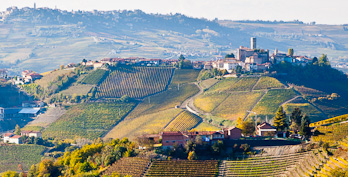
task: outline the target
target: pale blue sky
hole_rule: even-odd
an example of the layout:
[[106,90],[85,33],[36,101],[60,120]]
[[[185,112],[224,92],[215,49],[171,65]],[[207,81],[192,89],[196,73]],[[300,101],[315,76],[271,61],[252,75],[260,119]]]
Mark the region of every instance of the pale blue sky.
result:
[[343,24],[348,23],[348,0],[0,0],[0,12],[11,6],[16,6],[20,8],[28,6],[32,8],[35,1],[38,7],[47,7],[54,8],[56,5],[58,9],[67,10],[120,10],[130,10],[139,9],[149,13],[159,13],[163,14],[174,13],[180,13],[194,17],[212,19],[216,18],[220,19],[243,20],[281,20],[288,21],[297,19],[306,22],[315,21],[320,24]]

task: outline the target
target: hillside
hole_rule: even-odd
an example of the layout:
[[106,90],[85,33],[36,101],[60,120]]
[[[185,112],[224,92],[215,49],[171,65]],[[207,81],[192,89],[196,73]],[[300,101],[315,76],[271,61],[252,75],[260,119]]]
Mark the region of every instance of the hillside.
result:
[[179,14],[164,15],[158,14],[148,14],[138,10],[102,11],[90,12],[76,11],[70,12],[61,10],[38,8],[24,8],[22,9],[13,9],[2,16],[0,20],[0,68],[8,68],[11,74],[18,73],[23,70],[30,69],[39,72],[45,72],[57,68],[60,64],[79,63],[83,58],[98,60],[107,57],[125,57],[136,56],[150,58],[176,59],[180,53],[192,60],[209,60],[213,58],[223,56],[227,53],[235,53],[235,49],[242,45],[245,46],[249,45],[249,37],[254,36],[258,37],[258,48],[268,49],[272,51],[276,48],[287,53],[288,48],[292,48],[301,55],[318,56],[324,53],[328,54],[333,65],[340,64],[347,68],[348,56],[348,25],[313,25],[300,22],[267,22],[259,21],[251,22],[220,20],[210,20],[194,18]]

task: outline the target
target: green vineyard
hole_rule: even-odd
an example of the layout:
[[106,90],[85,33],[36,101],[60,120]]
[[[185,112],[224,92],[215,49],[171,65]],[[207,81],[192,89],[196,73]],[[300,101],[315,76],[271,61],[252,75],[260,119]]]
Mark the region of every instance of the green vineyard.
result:
[[186,160],[178,160],[176,161],[154,161],[146,174],[147,177],[214,177],[218,175],[218,161],[214,160],[206,160],[202,161],[196,160],[192,161]]
[[51,124],[43,132],[43,136],[48,137],[68,139],[84,138],[93,139],[97,138],[101,136],[107,132],[131,110],[135,107],[135,103],[123,103],[85,103],[77,105],[70,107],[65,114],[61,116],[58,120]]
[[42,154],[45,149],[45,147],[40,145],[0,145],[0,173],[9,170],[18,171],[18,167],[20,163],[24,171],[27,171],[33,163],[34,164],[40,162],[43,155]]
[[174,68],[160,67],[123,67],[112,71],[106,79],[102,82],[97,90],[96,98],[97,97],[114,98],[118,98],[124,95],[134,98],[142,98],[165,90],[170,82],[173,74]]
[[103,78],[106,75],[107,76],[108,71],[102,69],[98,69],[94,71],[89,74],[81,80],[81,83],[86,84],[93,84],[97,85]]
[[174,119],[168,124],[164,130],[165,131],[184,131],[189,130],[196,126],[198,124],[199,124],[202,119],[199,117],[187,111],[183,111]]

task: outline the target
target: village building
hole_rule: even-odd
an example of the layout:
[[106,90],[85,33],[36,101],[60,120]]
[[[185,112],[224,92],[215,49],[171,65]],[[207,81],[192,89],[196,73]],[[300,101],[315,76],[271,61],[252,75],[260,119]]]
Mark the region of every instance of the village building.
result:
[[93,68],[96,69],[100,68],[106,63],[100,62],[95,61],[97,62],[93,63]]
[[189,131],[179,132],[181,131],[175,132],[163,132],[161,133],[162,143],[162,147],[164,148],[171,147],[175,145],[181,146],[186,144],[188,140],[195,140],[197,136],[201,137],[202,141],[210,143],[214,143],[220,141],[228,140],[229,139],[233,140],[240,139],[242,130],[236,127],[231,127],[229,128],[225,128],[219,131]]
[[22,102],[22,107],[25,108],[37,108],[35,107],[41,108],[45,106],[45,103],[42,101],[26,101]]
[[0,107],[0,121],[3,121],[4,119],[5,114],[4,116],[5,113],[5,109],[2,107]]
[[40,112],[40,108],[23,108],[19,111],[19,115],[23,117],[36,117]]
[[30,137],[41,138],[42,136],[41,132],[39,131],[30,131],[24,130],[26,131],[21,131],[21,136],[26,136]]
[[21,136],[19,135],[15,135],[12,133],[5,133],[3,136],[3,142],[6,143],[21,144],[21,138],[20,140]]
[[272,126],[266,122],[263,123],[258,125],[257,125],[255,131],[257,136],[270,136],[272,134],[276,134],[276,128]]

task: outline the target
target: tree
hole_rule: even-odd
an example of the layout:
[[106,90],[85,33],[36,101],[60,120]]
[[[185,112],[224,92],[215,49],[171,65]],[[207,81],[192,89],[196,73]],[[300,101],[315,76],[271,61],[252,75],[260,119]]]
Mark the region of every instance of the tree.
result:
[[33,164],[30,168],[28,172],[27,177],[36,177],[38,174],[37,170],[35,165]]
[[318,60],[318,65],[321,66],[330,66],[330,63],[326,54],[322,54],[322,55]]
[[49,159],[45,159],[41,161],[39,165],[39,172],[38,177],[55,177],[59,175],[60,174],[59,171],[58,167],[56,167],[53,161]]
[[302,116],[302,111],[298,108],[294,108],[294,109],[290,117],[290,125],[291,123],[290,128],[291,130],[295,131],[300,129]]
[[291,48],[289,48],[288,51],[288,56],[293,56],[294,52],[295,51]]
[[240,129],[241,129],[243,135],[245,135],[245,136],[253,134],[255,130],[255,125],[254,121],[250,118],[246,121],[242,121],[242,118],[239,117],[237,120],[237,123],[236,127]]
[[235,56],[232,52],[231,54],[227,54],[226,53],[225,58],[235,58]]
[[18,173],[15,171],[7,171],[3,173],[2,173],[1,177],[19,177],[19,173]]
[[275,126],[277,131],[282,130],[287,127],[287,121],[286,114],[282,107],[283,106],[280,106],[277,111],[274,118],[274,126]]
[[180,61],[184,61],[185,59],[185,57],[181,54],[178,59]]
[[311,133],[310,126],[309,128],[310,121],[309,117],[305,114],[304,114],[301,120],[301,129],[299,133],[302,135],[309,136]]
[[64,65],[60,65],[60,68],[61,70],[64,69]]
[[189,152],[188,156],[188,160],[196,160],[197,159],[197,155],[196,155],[195,151],[190,151],[192,152]]
[[19,135],[21,135],[21,130],[19,125],[17,124],[15,127],[15,129],[14,134]]

